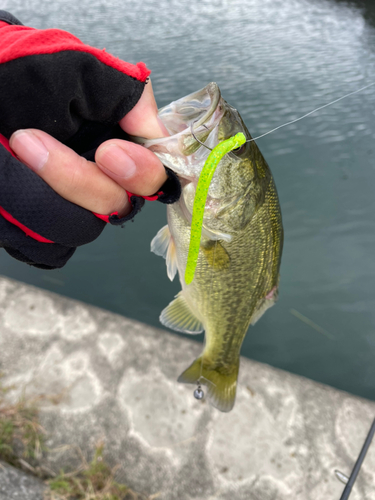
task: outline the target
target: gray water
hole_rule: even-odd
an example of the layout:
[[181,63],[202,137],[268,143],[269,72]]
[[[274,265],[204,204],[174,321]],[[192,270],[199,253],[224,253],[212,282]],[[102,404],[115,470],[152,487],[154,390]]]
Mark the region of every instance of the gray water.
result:
[[[239,110],[252,135],[256,136],[375,80],[375,2],[320,0],[146,0],[141,2],[133,0],[59,0],[4,0],[1,8],[9,10],[25,24],[38,28],[56,27],[70,31],[84,41],[131,62],[142,60],[152,69],[153,86],[160,107],[216,80],[225,99]],[[279,302],[247,333],[242,352],[246,356],[375,400],[375,207],[374,128],[375,86],[324,109],[305,119],[257,141],[274,174],[281,202],[285,232]],[[128,223],[124,229],[108,227],[97,241],[78,250],[64,269],[50,272],[34,269],[11,259],[3,251],[0,255],[0,273],[111,310],[156,326],[160,312],[180,289],[177,281],[170,283],[165,273],[165,261],[148,252],[150,240],[166,220],[164,206],[154,202],[147,205],[133,223]]]

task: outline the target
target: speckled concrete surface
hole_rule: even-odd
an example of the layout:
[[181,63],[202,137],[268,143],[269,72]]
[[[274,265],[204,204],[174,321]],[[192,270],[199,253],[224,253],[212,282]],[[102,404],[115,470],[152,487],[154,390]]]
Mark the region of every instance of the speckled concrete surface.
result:
[[32,476],[26,473],[4,463],[0,462],[0,500],[42,500],[46,487],[43,482]]
[[[27,394],[51,394],[63,391],[65,395],[58,405],[44,403],[41,414],[42,423],[48,433],[46,465],[54,470],[75,468],[80,463],[79,450],[89,459],[97,442],[105,441],[105,456],[111,465],[119,465],[118,479],[153,499],[168,500],[307,500],[328,499],[339,500],[343,487],[333,474],[336,468],[349,475],[375,414],[375,404],[260,363],[242,358],[237,399],[234,410],[228,414],[221,414],[204,402],[196,401],[192,395],[193,387],[178,384],[175,379],[200,351],[201,345],[166,332],[87,305],[4,278],[0,278],[0,368],[6,375],[5,382],[23,388]],[[350,500],[375,500],[375,442],[370,449]],[[10,399],[18,396],[20,389],[9,393]],[[0,468],[0,482],[5,480]]]

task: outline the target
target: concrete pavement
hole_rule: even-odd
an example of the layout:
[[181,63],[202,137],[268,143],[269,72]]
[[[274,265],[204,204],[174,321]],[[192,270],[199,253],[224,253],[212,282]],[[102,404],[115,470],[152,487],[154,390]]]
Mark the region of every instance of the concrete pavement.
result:
[[[202,346],[195,342],[91,306],[5,278],[0,277],[0,370],[5,372],[5,384],[15,384],[18,388],[7,395],[15,400],[24,389],[27,395],[66,393],[57,405],[44,402],[41,411],[41,421],[48,434],[47,446],[49,451],[43,463],[57,472],[62,468],[72,470],[80,464],[78,448],[89,460],[97,442],[105,441],[105,457],[112,466],[118,465],[117,479],[151,498],[163,500],[339,500],[344,486],[335,477],[334,468],[349,475],[375,414],[374,403],[242,357],[236,405],[231,413],[223,414],[192,396],[194,387],[177,384],[176,379],[198,354]],[[375,442],[368,453],[350,500],[375,500]],[[28,497],[6,495],[6,485],[11,474],[0,467],[0,500]]]

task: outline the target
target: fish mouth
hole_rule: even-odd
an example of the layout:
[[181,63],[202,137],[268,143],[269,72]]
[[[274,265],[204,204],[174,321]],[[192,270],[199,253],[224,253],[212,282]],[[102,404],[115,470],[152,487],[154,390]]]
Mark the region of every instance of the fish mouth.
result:
[[[212,82],[205,87],[189,95],[172,102],[159,110],[158,115],[170,135],[165,137],[150,139],[132,137],[133,141],[145,147],[157,155],[163,164],[179,176],[180,180],[184,187],[188,183],[197,180],[210,151],[218,142],[218,127],[226,111],[226,104],[221,95],[220,89],[216,83]],[[208,146],[203,148],[202,143]]]
[[197,128],[202,125],[209,123],[214,113],[218,107],[221,97],[221,93],[219,87],[215,82],[211,82],[207,86],[164,107],[159,110],[159,117],[171,135],[177,134],[193,126]]

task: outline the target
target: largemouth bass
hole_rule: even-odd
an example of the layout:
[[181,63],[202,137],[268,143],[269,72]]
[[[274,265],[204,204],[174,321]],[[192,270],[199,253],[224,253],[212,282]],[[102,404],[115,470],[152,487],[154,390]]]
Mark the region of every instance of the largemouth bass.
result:
[[177,174],[181,182],[182,194],[179,201],[167,207],[168,225],[161,229],[151,243],[151,251],[166,258],[168,276],[172,280],[178,270],[182,290],[162,312],[160,318],[162,324],[177,331],[194,334],[206,331],[206,340],[203,352],[179,378],[179,382],[206,385],[208,398],[212,405],[224,412],[231,411],[235,400],[241,346],[250,324],[254,324],[277,299],[283,238],[281,213],[274,181],[269,168],[255,142],[247,142],[238,149],[225,155],[217,167],[209,188],[204,213],[202,233],[197,264],[193,281],[188,286],[184,279],[189,246],[193,204],[198,179],[210,151],[201,142],[210,148],[242,131],[248,141],[251,137],[237,110],[224,101],[216,84],[212,83],[203,89],[176,101],[159,110],[159,116],[171,136],[160,139],[142,141],[143,145],[155,153],[163,163]]

